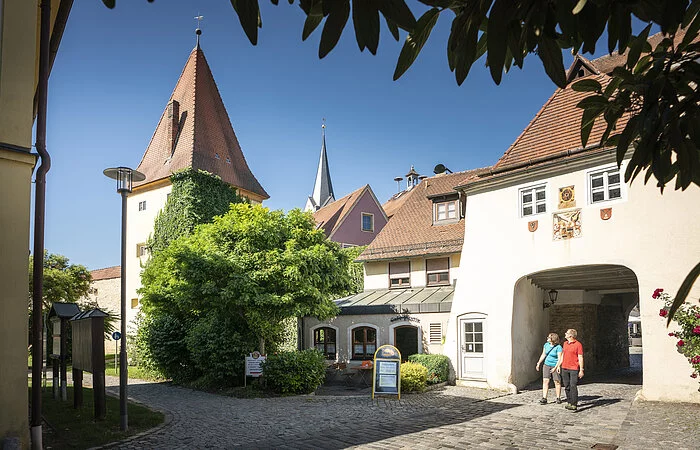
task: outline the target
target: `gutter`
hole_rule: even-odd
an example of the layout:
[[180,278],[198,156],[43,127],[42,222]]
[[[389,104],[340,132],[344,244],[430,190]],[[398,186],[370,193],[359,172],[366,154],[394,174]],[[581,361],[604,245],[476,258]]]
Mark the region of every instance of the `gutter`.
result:
[[[604,153],[615,148],[609,147],[602,147],[598,145],[566,150],[550,155],[530,159],[524,162],[508,165],[495,169],[491,168],[486,170],[478,175],[481,180],[474,180],[468,183],[454,187],[457,190],[464,190],[469,187],[509,175],[522,172],[520,169],[527,169],[536,165],[561,159],[567,157],[580,155],[584,153],[591,155],[596,155],[600,153]],[[593,152],[590,150],[600,150]]]
[[35,177],[35,213],[34,224],[33,273],[32,284],[33,288],[32,305],[32,388],[30,434],[33,450],[39,450],[43,448],[41,419],[42,407],[41,371],[43,363],[42,332],[42,323],[44,256],[44,237],[46,202],[46,174],[50,170],[51,160],[46,148],[46,128],[48,85],[48,80],[50,72],[50,59],[49,44],[51,32],[51,5],[50,0],[42,0],[40,7],[40,31],[39,74],[36,95],[37,126],[35,147],[41,159],[41,163],[37,169]]

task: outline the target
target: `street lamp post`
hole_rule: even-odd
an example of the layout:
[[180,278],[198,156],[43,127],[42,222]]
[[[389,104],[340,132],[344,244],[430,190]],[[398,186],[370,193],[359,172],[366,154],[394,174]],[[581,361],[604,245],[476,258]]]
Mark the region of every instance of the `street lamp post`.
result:
[[128,368],[127,364],[126,343],[126,253],[127,195],[132,189],[132,181],[145,181],[145,175],[132,169],[125,167],[117,167],[103,170],[104,175],[117,181],[117,191],[122,197],[121,222],[121,336],[122,341],[120,352],[120,428],[123,432],[128,430],[127,397]]

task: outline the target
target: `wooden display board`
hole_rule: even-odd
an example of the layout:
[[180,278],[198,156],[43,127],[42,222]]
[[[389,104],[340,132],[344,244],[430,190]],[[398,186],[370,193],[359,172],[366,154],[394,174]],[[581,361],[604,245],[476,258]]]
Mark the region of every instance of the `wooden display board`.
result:
[[395,347],[391,345],[382,345],[376,351],[374,357],[373,381],[372,386],[372,397],[374,400],[375,394],[384,395],[397,395],[400,400],[400,378],[401,356],[399,350]]

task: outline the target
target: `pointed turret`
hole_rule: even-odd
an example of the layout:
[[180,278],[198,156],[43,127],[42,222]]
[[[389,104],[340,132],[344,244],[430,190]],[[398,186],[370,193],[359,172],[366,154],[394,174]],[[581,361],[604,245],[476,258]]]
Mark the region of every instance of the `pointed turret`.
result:
[[240,194],[254,201],[260,202],[270,197],[252,173],[246,161],[227,113],[210,69],[199,43],[199,32],[196,46],[191,53],[170,98],[152,138],[137,169],[146,175],[146,181],[134,185],[148,184],[168,177],[175,171],[190,167],[203,170],[220,176],[222,180],[236,188]]
[[320,158],[313,190],[312,196],[309,196],[306,203],[305,210],[314,212],[332,202],[335,201],[328,163],[325,138],[325,123],[322,126],[322,144]]

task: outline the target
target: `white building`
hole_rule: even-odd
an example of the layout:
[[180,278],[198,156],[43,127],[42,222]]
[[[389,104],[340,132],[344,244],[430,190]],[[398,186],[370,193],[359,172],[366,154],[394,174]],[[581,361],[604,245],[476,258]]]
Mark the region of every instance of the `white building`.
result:
[[[660,301],[650,298],[656,287],[673,293],[700,257],[700,190],[695,185],[682,192],[668,186],[662,195],[652,181],[645,186],[642,175],[630,186],[623,181],[627,161],[617,168],[615,149],[592,146],[580,148],[581,110],[574,106],[588,94],[575,92],[570,88],[558,89],[496,164],[476,178],[464,181],[457,188],[465,199],[465,235],[458,283],[452,306],[444,353],[451,357],[459,383],[515,390],[539,378],[534,367],[548,331],[564,334],[565,329],[576,328],[584,348],[586,373],[611,370],[628,364],[628,315],[639,302],[643,339],[643,396],[650,400],[700,402],[697,380],[690,378],[692,370],[686,358],[676,351],[676,339],[669,337],[665,321],[659,317]],[[605,84],[609,78],[607,72],[621,61],[609,56],[591,62],[578,57],[569,72],[570,79],[587,76]],[[473,327],[477,323],[483,331],[483,351],[475,351]],[[589,142],[598,143],[605,128],[602,120],[595,124]],[[556,290],[557,300],[552,306],[548,292]]]

